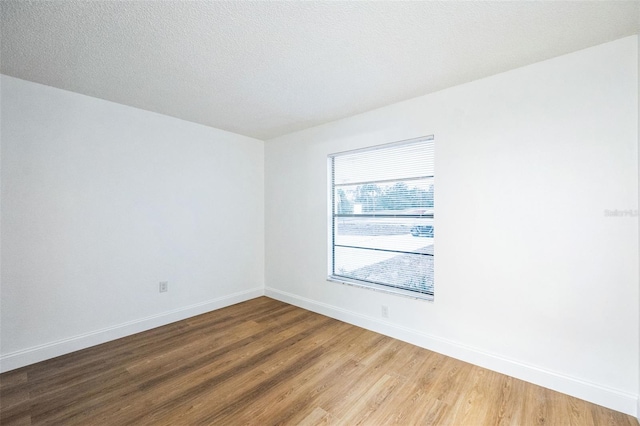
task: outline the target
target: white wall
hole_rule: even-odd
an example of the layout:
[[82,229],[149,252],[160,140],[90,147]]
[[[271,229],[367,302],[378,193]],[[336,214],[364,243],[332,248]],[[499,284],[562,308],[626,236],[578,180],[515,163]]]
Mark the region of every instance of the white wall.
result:
[[[638,221],[632,217],[605,217],[605,210],[638,209],[638,104],[637,35],[334,122],[265,142],[266,202],[266,293],[270,296],[419,344],[425,347],[635,415],[638,395],[639,324]],[[327,261],[327,154],[431,134],[436,136],[436,253],[435,302],[425,302],[326,281]],[[389,320],[381,320],[381,304],[389,305]]]
[[[638,85],[638,91],[639,107],[637,111],[638,117],[638,143],[640,147],[640,82]],[[637,402],[637,411],[636,416],[640,424],[640,389]],[[638,54],[637,56],[638,62],[639,82],[640,80],[640,41],[637,45],[638,49]],[[640,10],[638,10],[638,28],[640,34]],[[639,157],[638,155],[639,173],[640,171],[640,148],[638,151]],[[639,351],[638,361],[639,367],[639,375],[640,373],[640,349]],[[640,172],[638,177],[639,187],[640,185]],[[640,328],[640,314],[638,318]],[[637,219],[640,223],[640,214]],[[639,205],[640,203],[640,192],[639,194]],[[640,347],[640,338],[638,343]],[[640,259],[640,252],[639,257]],[[640,234],[639,237],[640,240]],[[640,305],[640,299],[639,302]]]
[[[1,82],[2,122],[2,230],[1,366],[3,371],[264,294],[264,142],[126,106],[4,76]],[[169,281],[169,292],[158,293],[159,281]]]

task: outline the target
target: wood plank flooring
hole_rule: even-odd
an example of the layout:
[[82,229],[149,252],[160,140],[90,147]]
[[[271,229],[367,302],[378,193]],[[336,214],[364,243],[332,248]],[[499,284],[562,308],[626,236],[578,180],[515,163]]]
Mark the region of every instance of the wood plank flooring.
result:
[[262,296],[250,301],[6,373],[0,375],[0,425],[31,425],[50,424],[73,425],[310,425],[326,424],[349,425],[423,425],[639,425],[632,417],[457,360]]

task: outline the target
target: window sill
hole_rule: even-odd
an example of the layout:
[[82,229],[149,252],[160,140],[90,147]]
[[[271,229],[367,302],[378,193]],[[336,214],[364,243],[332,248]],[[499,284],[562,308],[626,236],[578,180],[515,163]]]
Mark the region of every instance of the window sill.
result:
[[327,281],[334,282],[351,286],[358,287],[380,292],[422,301],[434,301],[434,296],[410,291],[406,290],[393,288],[371,283],[364,283],[359,281],[341,277],[333,276],[327,277]]

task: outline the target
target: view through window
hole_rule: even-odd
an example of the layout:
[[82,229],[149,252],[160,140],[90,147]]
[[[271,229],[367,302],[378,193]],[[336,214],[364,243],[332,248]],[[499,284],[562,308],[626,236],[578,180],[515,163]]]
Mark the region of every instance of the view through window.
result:
[[331,216],[330,231],[330,279],[421,297],[432,298],[434,290],[434,136],[421,138],[336,154],[329,156],[331,178],[330,189]]

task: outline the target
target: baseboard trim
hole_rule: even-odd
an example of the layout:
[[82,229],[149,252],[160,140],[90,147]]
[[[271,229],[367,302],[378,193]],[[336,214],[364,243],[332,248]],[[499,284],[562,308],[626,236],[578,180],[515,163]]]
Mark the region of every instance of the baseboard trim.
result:
[[5,372],[76,351],[165,325],[218,309],[229,306],[264,295],[264,287],[259,287],[244,291],[235,293],[199,303],[109,327],[64,339],[6,354],[0,356],[0,372]]
[[640,417],[640,401],[638,395],[611,388],[524,363],[449,340],[427,334],[417,330],[397,325],[371,317],[272,288],[266,286],[265,295],[272,298],[367,329],[479,366],[581,399],[627,414]]

